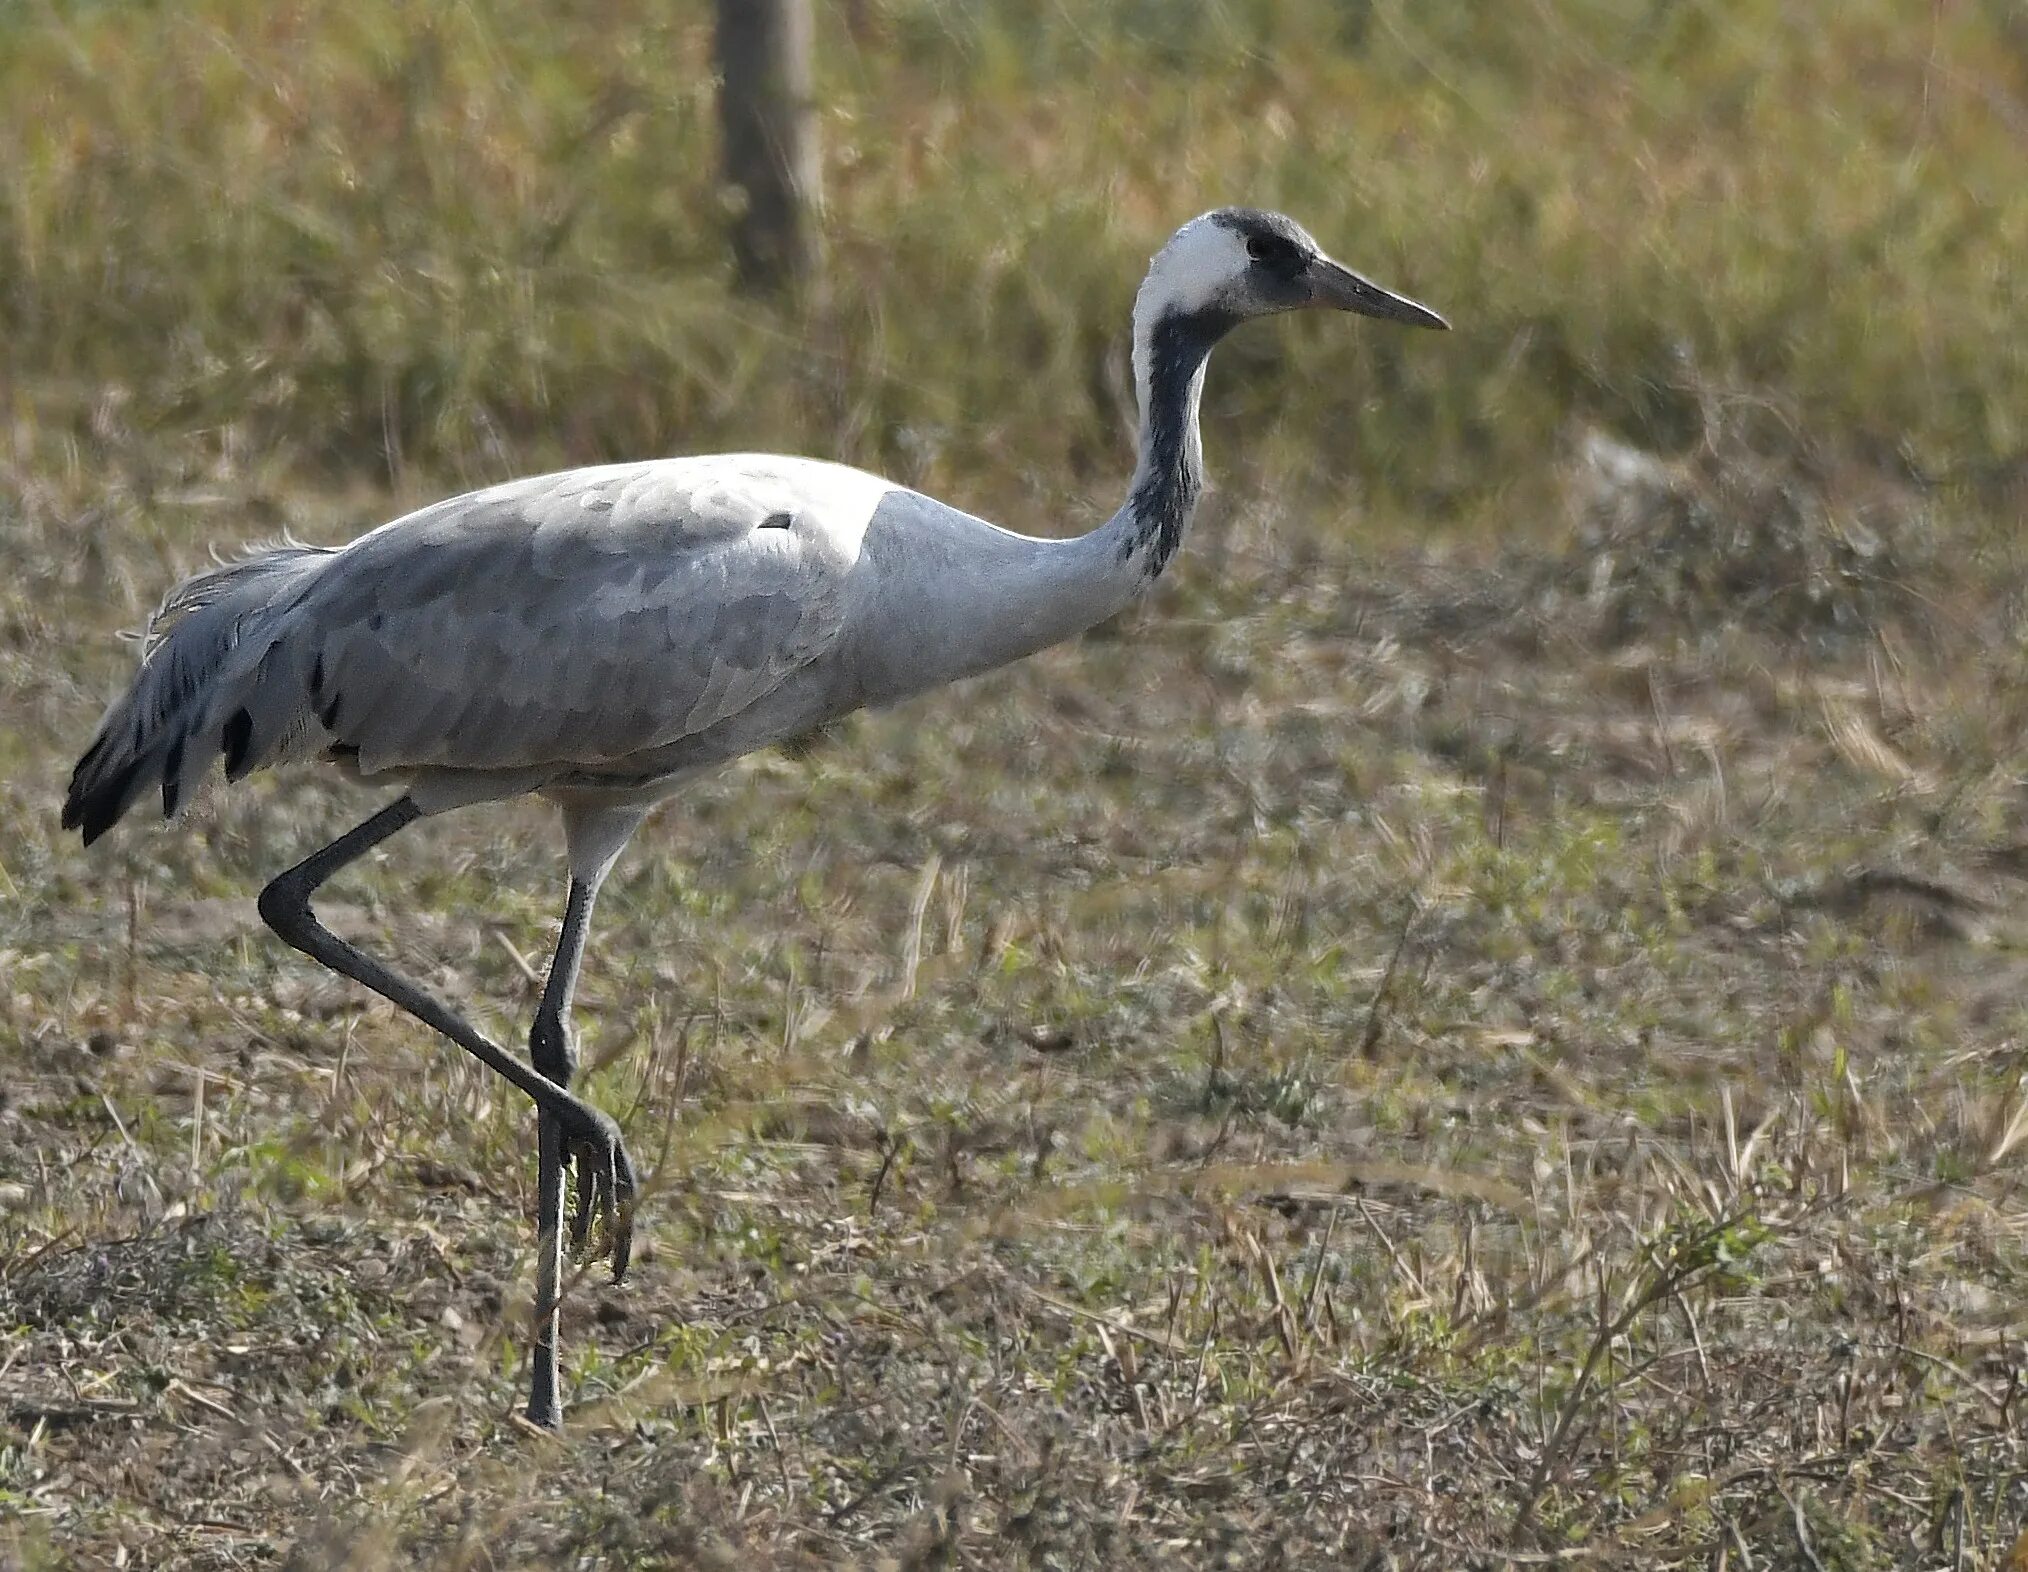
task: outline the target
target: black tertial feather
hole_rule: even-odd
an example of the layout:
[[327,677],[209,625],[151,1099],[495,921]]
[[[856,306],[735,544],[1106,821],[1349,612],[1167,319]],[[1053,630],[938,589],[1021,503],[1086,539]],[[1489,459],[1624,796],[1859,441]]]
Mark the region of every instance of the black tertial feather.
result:
[[185,752],[186,736],[180,733],[165,751],[162,769],[161,786],[164,819],[173,818],[180,800],[182,770]]
[[234,712],[224,725],[221,741],[227,780],[237,780],[246,767],[253,729],[252,717],[246,708],[242,707]]

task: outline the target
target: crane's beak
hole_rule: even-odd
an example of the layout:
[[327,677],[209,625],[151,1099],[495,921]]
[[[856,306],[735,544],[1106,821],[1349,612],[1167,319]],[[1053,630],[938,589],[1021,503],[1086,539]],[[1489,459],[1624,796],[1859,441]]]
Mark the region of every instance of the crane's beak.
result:
[[1310,264],[1309,273],[1313,288],[1312,303],[1418,327],[1447,330],[1450,324],[1440,314],[1408,298],[1389,291],[1326,257],[1319,256]]

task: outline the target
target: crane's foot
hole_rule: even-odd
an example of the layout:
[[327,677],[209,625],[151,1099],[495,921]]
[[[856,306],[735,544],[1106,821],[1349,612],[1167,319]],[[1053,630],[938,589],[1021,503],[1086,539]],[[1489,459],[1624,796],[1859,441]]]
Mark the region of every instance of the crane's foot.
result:
[[630,1259],[637,1183],[634,1166],[616,1123],[608,1116],[573,1098],[573,1106],[559,1115],[566,1157],[575,1167],[579,1202],[570,1227],[571,1252],[582,1260],[596,1239],[596,1253],[610,1259],[614,1281],[623,1281]]

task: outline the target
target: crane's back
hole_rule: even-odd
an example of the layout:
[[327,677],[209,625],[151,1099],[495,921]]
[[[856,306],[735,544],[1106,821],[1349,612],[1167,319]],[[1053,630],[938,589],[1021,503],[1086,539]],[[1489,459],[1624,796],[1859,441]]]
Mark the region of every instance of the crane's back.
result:
[[772,455],[723,455],[594,467],[520,480],[442,501],[381,526],[341,548],[277,546],[186,580],[163,602],[133,685],[108,711],[71,781],[63,822],[93,841],[159,781],[166,816],[178,810],[214,755],[223,754],[229,779],[280,760],[327,752],[363,775],[454,772],[464,798],[525,791],[554,769],[600,767],[707,730],[749,706],[829,646],[842,625],[867,523],[892,483],[844,466]]

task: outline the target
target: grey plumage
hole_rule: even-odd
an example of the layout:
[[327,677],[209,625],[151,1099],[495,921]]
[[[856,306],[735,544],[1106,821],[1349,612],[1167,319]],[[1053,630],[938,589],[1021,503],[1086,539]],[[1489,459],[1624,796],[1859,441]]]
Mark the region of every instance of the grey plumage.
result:
[[841,629],[848,567],[837,534],[813,518],[809,482],[832,467],[738,458],[626,464],[534,478],[452,499],[396,521],[339,550],[281,546],[195,577],[173,591],[152,623],[140,676],[109,712],[73,780],[64,822],[94,839],[158,779],[173,814],[212,757],[227,753],[229,775],[321,752],[363,777],[395,773],[451,799],[510,794],[550,775],[602,767],[689,737],[746,708],[827,647]]
[[573,472],[498,488],[440,504],[362,540],[305,597],[298,613],[304,641],[320,652],[336,716],[331,738],[354,750],[361,774],[417,769],[510,770],[565,764],[597,766],[691,735],[750,704],[827,646],[841,625],[843,569],[823,531],[763,526],[795,504],[774,492],[764,465],[747,467],[745,489],[733,489],[716,467],[678,461]]

